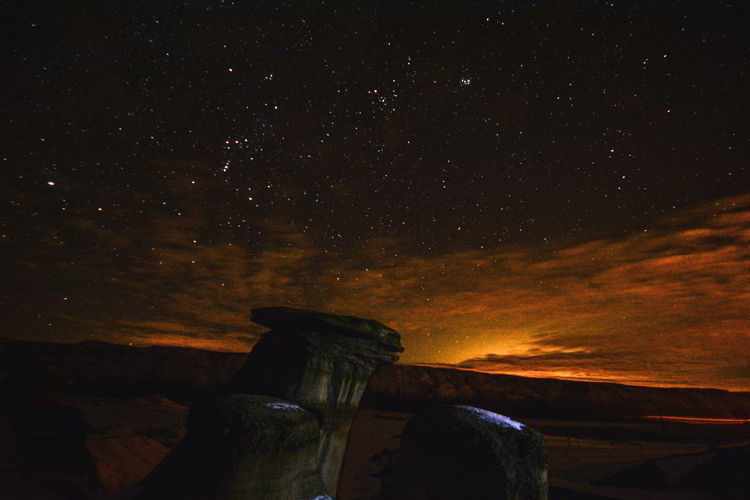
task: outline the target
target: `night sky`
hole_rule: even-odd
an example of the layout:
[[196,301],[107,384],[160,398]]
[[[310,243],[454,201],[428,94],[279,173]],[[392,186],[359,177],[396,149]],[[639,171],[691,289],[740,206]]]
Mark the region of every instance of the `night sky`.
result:
[[263,328],[250,324],[247,311],[258,306],[287,305],[378,319],[401,332],[408,363],[452,364],[487,371],[662,385],[706,386],[750,390],[750,208],[747,5],[740,1],[665,1],[307,2],[198,0],[178,2],[0,1],[2,30],[0,193],[0,336],[45,341],[101,340],[132,345],[167,344],[247,352]]

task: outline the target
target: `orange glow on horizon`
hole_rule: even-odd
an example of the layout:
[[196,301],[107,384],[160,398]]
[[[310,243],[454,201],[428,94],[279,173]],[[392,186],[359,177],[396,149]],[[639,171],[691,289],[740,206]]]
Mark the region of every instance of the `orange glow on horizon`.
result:
[[[379,237],[344,255],[323,251],[318,243],[291,224],[276,221],[269,245],[249,261],[246,250],[236,245],[184,245],[192,228],[165,223],[152,253],[160,264],[133,285],[135,293],[148,297],[164,283],[177,284],[163,292],[158,312],[143,319],[133,315],[114,324],[110,319],[95,326],[111,338],[140,345],[168,345],[247,353],[264,328],[249,323],[248,312],[253,307],[284,305],[375,319],[401,332],[404,348],[402,363],[448,365],[476,371],[665,387],[710,387],[750,391],[750,365],[745,354],[750,351],[750,193],[690,209],[663,221],[661,226],[617,238],[508,246],[431,256],[402,253],[400,240]],[[365,268],[354,262],[372,262]],[[197,268],[193,262],[211,263]]]
[[227,339],[223,339],[189,338],[178,335],[174,335],[160,334],[161,335],[146,337],[133,337],[125,340],[125,344],[136,347],[164,346],[190,348],[221,352],[240,353],[249,353],[250,347],[247,341]]
[[[563,380],[570,381],[602,383],[613,383],[623,385],[659,388],[691,388],[716,389],[712,384],[703,386],[694,384],[664,383],[653,382],[646,375],[641,378],[616,376],[605,372],[595,374],[585,371],[577,372],[573,370],[559,371],[552,370],[548,371],[542,370],[485,370],[467,367],[460,365],[416,363],[421,366],[468,371],[491,374],[517,376],[526,378]],[[725,387],[721,389],[733,392],[747,392],[747,387]]]
[[652,420],[668,421],[699,424],[741,424],[750,423],[750,419],[733,419],[711,418],[690,417],[668,416],[644,416],[640,418]]

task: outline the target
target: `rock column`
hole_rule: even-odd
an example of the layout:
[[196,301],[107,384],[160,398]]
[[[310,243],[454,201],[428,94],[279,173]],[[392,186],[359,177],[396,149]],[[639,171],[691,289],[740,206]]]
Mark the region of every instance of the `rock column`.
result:
[[536,430],[498,414],[475,407],[446,405],[430,408],[419,412],[407,423],[402,436],[401,447],[384,484],[381,498],[385,500],[450,500],[461,498],[480,500],[546,500],[548,496],[547,470],[543,435]]
[[360,399],[371,374],[378,365],[395,361],[401,351],[400,334],[376,321],[291,308],[273,307],[252,310],[251,320],[272,330],[263,335],[252,351],[245,366],[230,384],[231,391],[274,396],[288,400],[315,414],[320,422],[321,430],[318,454],[322,478],[328,495],[335,496],[349,429]]
[[325,495],[318,464],[319,423],[313,414],[292,403],[276,398],[243,394],[232,394],[205,400],[193,407],[189,414],[187,436],[130,496],[140,500],[162,500],[170,498],[185,500],[246,500],[250,499],[285,500],[331,499]]

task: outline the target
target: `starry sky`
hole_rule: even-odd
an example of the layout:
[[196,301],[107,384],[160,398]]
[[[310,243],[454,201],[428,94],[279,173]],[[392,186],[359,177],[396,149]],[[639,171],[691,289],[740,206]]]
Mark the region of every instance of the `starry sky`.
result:
[[736,1],[571,0],[314,2],[199,0],[152,2],[14,0],[0,2],[2,30],[2,146],[0,152],[0,336],[47,341],[101,340],[132,345],[176,345],[247,352],[263,329],[247,321],[251,307],[287,305],[378,319],[402,332],[405,362],[447,365],[477,370],[641,384],[750,389],[750,202],[747,7]]

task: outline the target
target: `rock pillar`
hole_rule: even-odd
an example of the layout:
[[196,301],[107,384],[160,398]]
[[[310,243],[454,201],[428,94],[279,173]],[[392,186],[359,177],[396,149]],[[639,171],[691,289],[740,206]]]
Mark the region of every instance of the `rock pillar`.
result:
[[420,411],[407,423],[402,436],[401,448],[384,483],[381,498],[389,500],[451,500],[459,498],[482,500],[546,500],[548,496],[547,472],[543,435],[537,431],[504,416],[475,407],[445,405]]
[[160,500],[171,498],[186,500],[245,500],[249,499],[286,500],[331,499],[325,495],[318,464],[318,454],[320,430],[317,418],[311,413],[294,404],[276,398],[243,394],[231,394],[205,400],[193,407],[189,415],[186,437],[138,488],[132,495],[138,500]]
[[273,307],[252,310],[251,320],[272,330],[264,334],[253,349],[245,366],[230,384],[231,390],[237,392],[269,395],[286,399],[317,415],[321,426],[321,437],[318,452],[322,477],[327,494],[335,496],[349,429],[360,399],[371,374],[378,365],[395,361],[401,351],[400,334],[376,321],[291,308]]

